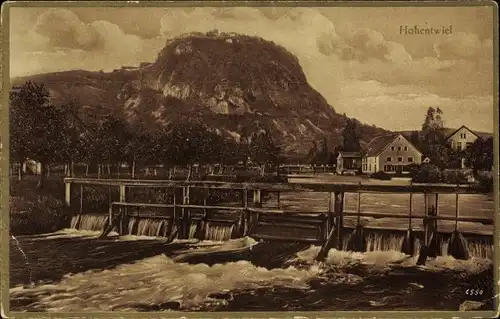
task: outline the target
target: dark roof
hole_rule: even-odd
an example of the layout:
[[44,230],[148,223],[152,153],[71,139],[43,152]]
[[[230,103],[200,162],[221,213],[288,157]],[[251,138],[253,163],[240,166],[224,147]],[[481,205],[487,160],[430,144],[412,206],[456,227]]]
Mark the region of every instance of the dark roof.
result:
[[446,139],[448,139],[456,133],[463,128],[467,129],[467,130],[475,135],[479,138],[483,139],[487,139],[488,137],[492,136],[492,134],[474,131],[473,131],[464,125],[463,125],[457,129],[453,129],[447,128],[445,129],[445,133],[448,133]]
[[343,157],[361,157],[361,153],[359,152],[340,152],[339,155],[341,155]]
[[371,157],[376,156],[384,150],[387,145],[391,143],[396,137],[400,135],[399,133],[391,133],[393,134],[389,134],[376,137],[370,141],[371,142],[367,144],[364,149],[364,155],[368,157]]
[[480,132],[476,131],[471,131],[475,134],[484,140],[488,140],[486,139],[491,138],[493,137],[493,133]]

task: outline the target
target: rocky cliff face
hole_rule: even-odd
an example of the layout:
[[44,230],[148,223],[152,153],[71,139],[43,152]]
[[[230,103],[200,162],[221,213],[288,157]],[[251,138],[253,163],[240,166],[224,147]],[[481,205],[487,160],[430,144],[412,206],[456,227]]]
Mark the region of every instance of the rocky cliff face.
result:
[[[285,153],[298,155],[307,153],[313,141],[326,135],[332,144],[340,142],[340,133],[347,118],[337,114],[321,95],[310,86],[296,57],[282,47],[257,37],[212,32],[205,34],[197,33],[171,39],[159,53],[156,62],[141,64],[139,68],[116,70],[111,73],[76,71],[63,72],[16,79],[15,83],[31,80],[47,83],[57,104],[71,98],[84,108],[88,114],[96,113],[116,112],[132,123],[141,122],[151,128],[166,126],[180,114],[196,114],[202,117],[205,123],[219,132],[237,140],[259,130],[269,131]],[[370,126],[362,126],[362,138],[369,139],[382,131]]]

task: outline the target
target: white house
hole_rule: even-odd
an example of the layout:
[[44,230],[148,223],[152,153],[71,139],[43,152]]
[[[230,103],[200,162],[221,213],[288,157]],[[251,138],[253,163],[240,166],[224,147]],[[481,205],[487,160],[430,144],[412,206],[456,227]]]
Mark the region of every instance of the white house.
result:
[[381,171],[391,174],[400,174],[409,172],[408,166],[412,164],[421,164],[422,160],[422,154],[409,140],[399,133],[395,133],[377,137],[364,147],[362,158],[362,173],[373,173]]
[[471,146],[477,139],[483,139],[475,133],[465,126],[461,126],[460,128],[456,130],[452,133],[445,139],[449,142],[452,148],[459,151],[467,149],[467,147]]
[[[446,139],[447,142],[450,143],[451,148],[457,151],[461,151],[465,150],[472,145],[477,139],[484,140],[483,137],[479,136],[479,135],[463,125],[461,127],[450,134],[448,136]],[[466,168],[464,156],[461,160],[461,167],[462,169]]]

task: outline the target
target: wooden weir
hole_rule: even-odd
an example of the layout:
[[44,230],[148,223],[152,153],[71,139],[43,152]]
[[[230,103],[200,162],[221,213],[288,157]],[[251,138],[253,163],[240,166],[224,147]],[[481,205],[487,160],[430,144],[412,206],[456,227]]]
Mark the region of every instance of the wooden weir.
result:
[[[109,210],[108,224],[101,236],[106,237],[113,229],[117,229],[120,235],[126,235],[129,217],[170,220],[172,229],[168,241],[172,240],[176,237],[183,239],[188,238],[192,222],[196,225],[195,237],[203,241],[208,221],[235,225],[232,238],[248,236],[261,240],[274,240],[304,242],[322,245],[316,258],[319,262],[324,260],[332,247],[342,251],[345,234],[344,217],[355,216],[360,227],[360,217],[385,218],[399,218],[408,219],[410,228],[414,219],[423,219],[423,245],[432,252],[427,256],[436,256],[439,231],[437,225],[438,220],[464,221],[486,224],[494,224],[491,218],[459,217],[458,194],[473,194],[484,193],[481,189],[468,185],[420,184],[399,185],[391,184],[331,183],[327,184],[305,183],[280,184],[276,183],[235,183],[204,181],[180,181],[65,178],[66,206],[71,207],[72,184],[80,184],[80,209],[78,214],[82,213],[84,185],[98,185],[119,188],[119,201],[110,203]],[[377,212],[361,212],[361,193],[370,193],[409,194],[410,200],[408,214],[397,214]],[[329,193],[328,209],[323,212],[297,212],[287,211],[280,208],[280,192],[320,192]],[[172,204],[136,203],[127,201],[127,189],[132,187],[153,188],[160,188],[166,191],[173,190],[173,200]],[[237,190],[241,192],[241,205],[224,206],[207,204],[208,192],[215,189]],[[456,216],[439,216],[438,194],[456,194]],[[346,193],[358,193],[357,211],[353,212],[344,211],[344,197]],[[413,205],[413,194],[424,194],[425,202],[424,214],[416,214]],[[156,208],[165,210],[161,215],[129,213],[129,208]],[[277,197],[277,205],[273,207],[263,207],[262,194],[275,193]],[[203,204],[190,204],[190,194],[193,189],[203,189]],[[222,218],[213,212],[230,211],[232,218]],[[193,210],[202,210],[202,214],[192,214]],[[252,206],[249,202],[250,193],[252,197]]]

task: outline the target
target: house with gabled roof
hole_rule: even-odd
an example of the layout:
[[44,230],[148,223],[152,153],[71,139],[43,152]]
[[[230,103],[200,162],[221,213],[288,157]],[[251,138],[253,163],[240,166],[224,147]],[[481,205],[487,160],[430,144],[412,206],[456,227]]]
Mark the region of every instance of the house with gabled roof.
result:
[[465,150],[469,147],[478,139],[484,140],[481,136],[474,132],[464,125],[463,124],[460,128],[454,131],[447,136],[446,141],[450,144],[452,149],[459,151]]
[[[464,125],[463,124],[460,128],[448,134],[446,140],[455,151],[463,151],[468,149],[475,142],[479,139],[484,141],[490,136],[485,133],[481,133],[473,131]],[[462,169],[466,168],[465,157],[461,157],[461,167]]]
[[376,137],[365,146],[362,152],[362,172],[370,174],[381,171],[391,174],[401,174],[409,172],[409,166],[413,164],[421,164],[423,155],[411,142],[400,133],[393,133]]

